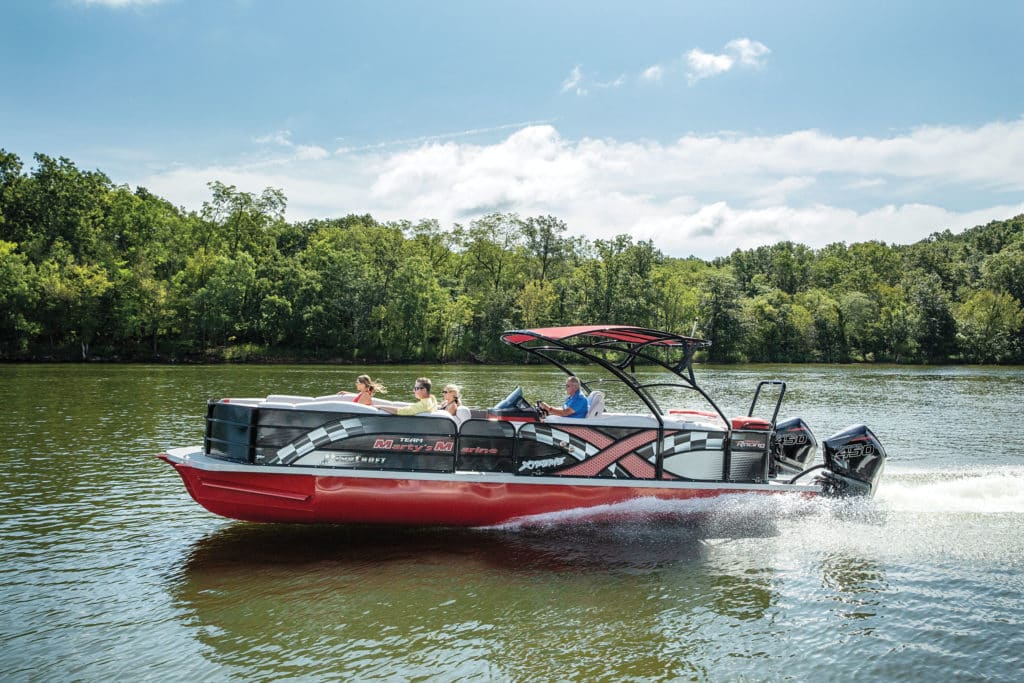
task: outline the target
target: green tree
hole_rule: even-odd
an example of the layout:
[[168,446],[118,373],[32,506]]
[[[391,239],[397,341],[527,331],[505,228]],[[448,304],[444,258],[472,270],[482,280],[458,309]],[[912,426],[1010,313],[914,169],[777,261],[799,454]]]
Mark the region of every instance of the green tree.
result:
[[918,350],[914,331],[920,328],[920,323],[917,319],[913,308],[908,302],[902,286],[891,287],[880,283],[876,289],[881,300],[879,317],[874,324],[876,345],[875,349],[876,359],[900,362],[913,357]]
[[839,302],[823,289],[814,288],[796,295],[794,301],[810,315],[813,327],[813,339],[811,354],[813,360],[832,363],[848,361],[849,353],[842,324],[842,315]]
[[836,289],[849,292],[868,292],[878,285],[882,284],[893,286],[900,281],[903,271],[902,259],[898,253],[883,242],[875,241],[851,244],[847,250],[845,262]]
[[437,339],[436,347],[436,359],[443,362],[453,359],[457,353],[467,351],[460,347],[460,343],[465,337],[466,331],[473,318],[474,302],[468,297],[464,295],[453,297],[443,292],[430,298],[431,306],[427,313],[428,319],[431,323],[433,330],[431,336]]
[[643,241],[634,244],[628,235],[620,235],[610,240],[595,240],[594,245],[598,257],[582,265],[586,281],[580,284],[591,291],[587,298],[586,319],[590,321],[648,326],[653,325],[654,313],[652,297],[654,269],[663,257],[650,241]]
[[521,291],[516,301],[516,305],[522,325],[527,328],[550,326],[555,325],[559,322],[555,313],[557,309],[559,296],[552,284],[541,280],[530,280]]
[[294,276],[295,297],[293,307],[299,320],[298,338],[304,348],[310,349],[316,354],[329,353],[352,359],[365,357],[373,359],[383,357],[381,350],[383,331],[380,323],[373,314],[377,299],[373,294],[379,285],[372,280],[366,258],[353,248],[347,229],[328,225],[315,232],[310,238],[308,247],[296,259],[298,266]]
[[28,183],[24,189],[22,219],[13,240],[37,263],[50,256],[58,256],[68,253],[81,265],[99,259],[108,259],[112,245],[105,239],[104,230],[106,197],[112,186],[108,178],[100,172],[81,171],[68,159],[62,157],[56,160],[38,153],[35,157],[37,164]]
[[908,299],[913,311],[912,318],[917,323],[911,335],[915,345],[920,351],[922,359],[929,363],[946,363],[956,351],[956,324],[953,316],[950,296],[942,287],[941,277],[933,273],[922,273],[918,271],[908,274],[905,287],[909,289]]
[[79,346],[81,360],[88,360],[90,356],[90,347],[98,331],[104,328],[106,320],[104,311],[109,310],[107,295],[113,286],[104,269],[98,266],[78,263],[69,255],[60,260],[50,259],[44,262],[39,272],[41,289],[40,304],[43,309],[45,322],[43,332],[49,336],[52,346],[71,343]]
[[994,291],[1003,291],[1008,293],[1018,301],[1024,303],[1024,240],[1014,243],[985,259],[981,267],[981,282],[985,287]]
[[286,198],[281,190],[267,187],[259,196],[238,190],[235,186],[214,181],[208,184],[212,195],[211,199],[203,204],[201,215],[205,224],[202,229],[200,246],[225,250],[232,254],[245,251],[255,256],[261,256],[277,246],[270,228],[283,221],[286,207]]
[[112,293],[111,310],[112,327],[111,336],[123,351],[148,340],[149,353],[154,357],[158,355],[160,342],[169,335],[175,324],[175,311],[172,305],[170,282],[156,278],[146,265],[133,268],[122,268],[117,271]]
[[717,362],[726,362],[734,359],[742,346],[740,312],[740,295],[739,286],[730,267],[711,269],[703,277],[699,306],[700,320],[699,330],[701,335],[712,343],[708,355],[710,361]]
[[831,292],[839,289],[839,284],[842,280],[849,263],[849,257],[847,245],[841,242],[830,244],[818,251],[815,258],[809,267],[808,278],[808,287]]
[[955,314],[958,328],[958,337],[965,357],[976,362],[1001,362],[1016,358],[1020,351],[1017,347],[1017,338],[1024,323],[1024,311],[1018,301],[1008,293],[983,289],[973,294],[958,307]]
[[553,216],[530,217],[519,224],[522,235],[522,244],[529,263],[530,277],[535,280],[544,281],[565,275],[574,255],[574,244],[571,238],[566,237],[567,227],[564,222]]
[[652,289],[650,293],[655,317],[654,325],[658,328],[671,330],[687,335],[693,333],[700,316],[701,287],[702,279],[710,268],[705,262],[692,257],[687,259],[666,259],[656,266],[652,275]]
[[476,302],[473,322],[469,331],[469,340],[480,358],[501,358],[509,353],[506,346],[497,341],[501,331],[519,326],[516,304],[519,294],[527,279],[522,242],[523,231],[520,218],[513,214],[493,214],[472,222],[467,229],[457,225],[454,231],[455,244],[462,250],[459,256],[462,289],[462,294]]
[[809,312],[801,305],[793,303],[789,295],[776,288],[741,302],[741,319],[743,323],[743,348],[747,357],[752,361],[773,362],[802,362],[810,359],[814,340],[814,322]]
[[28,180],[22,173],[22,164],[18,156],[0,148],[0,241],[8,241],[17,244],[19,240],[26,240],[26,232],[24,228],[25,193]]
[[256,266],[254,258],[246,253],[240,253],[234,258],[212,253],[202,248],[187,260],[185,269],[175,277],[174,286],[178,317],[188,338],[202,351],[245,339],[254,326],[258,304],[255,300]]
[[38,299],[36,269],[26,256],[15,251],[17,245],[11,242],[0,241],[0,356],[12,351],[25,352],[28,348],[30,339],[40,332],[40,326],[36,320],[35,308]]
[[875,346],[873,336],[875,330],[874,325],[878,318],[879,312],[879,307],[871,298],[862,292],[856,291],[851,291],[842,295],[839,300],[840,321],[842,330],[851,355],[867,361],[868,355]]

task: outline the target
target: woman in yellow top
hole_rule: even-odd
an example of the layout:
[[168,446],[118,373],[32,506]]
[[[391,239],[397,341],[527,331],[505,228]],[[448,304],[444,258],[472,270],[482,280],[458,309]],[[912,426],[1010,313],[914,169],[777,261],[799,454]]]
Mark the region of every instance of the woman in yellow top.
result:
[[414,395],[417,400],[412,404],[398,408],[387,406],[378,406],[379,409],[392,414],[407,416],[434,411],[437,407],[437,402],[435,398],[431,393],[431,381],[427,378],[420,377],[416,380],[414,386]]

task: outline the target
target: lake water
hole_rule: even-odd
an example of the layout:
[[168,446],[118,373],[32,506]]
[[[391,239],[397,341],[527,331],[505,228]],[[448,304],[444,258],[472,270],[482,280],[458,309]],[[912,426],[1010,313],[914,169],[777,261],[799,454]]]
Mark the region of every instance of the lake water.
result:
[[[402,399],[420,374],[464,385],[468,404],[485,408],[522,383],[528,399],[556,400],[563,376],[544,368],[457,366],[434,367],[0,365],[0,424],[3,428],[0,528],[0,673],[4,680],[428,680],[860,680],[1020,680],[1024,659],[1024,372],[1019,368],[959,368],[795,366],[697,367],[698,377],[729,413],[745,413],[758,379],[780,377],[790,382],[782,416],[802,416],[821,439],[855,421],[869,424],[888,449],[890,461],[875,500],[848,502],[725,499],[703,506],[689,523],[549,525],[493,530],[403,530],[255,525],[213,517],[190,499],[175,471],[152,456],[170,447],[200,442],[206,398],[276,393],[321,394],[350,388],[356,372],[369,371]],[[612,410],[630,408],[622,396],[609,395]]]

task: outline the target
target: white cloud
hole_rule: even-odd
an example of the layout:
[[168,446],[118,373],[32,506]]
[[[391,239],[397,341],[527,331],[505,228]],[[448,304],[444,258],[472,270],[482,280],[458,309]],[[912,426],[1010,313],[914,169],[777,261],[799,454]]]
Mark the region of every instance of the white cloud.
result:
[[612,89],[620,87],[625,84],[627,78],[623,75],[620,76],[610,81],[598,82],[594,82],[594,87],[600,89]]
[[578,65],[571,70],[569,75],[563,82],[561,88],[561,92],[573,92],[580,97],[589,94],[590,89],[602,90],[619,88],[626,83],[626,78],[623,74],[609,81],[597,81],[587,77],[583,72],[582,67]]
[[723,54],[719,55],[704,52],[699,49],[694,48],[687,53],[688,77],[689,82],[693,84],[702,79],[729,71],[734,64],[734,60],[731,56]]
[[313,160],[325,158],[329,156],[329,152],[321,147],[304,145],[297,145],[295,148],[295,155],[297,159],[306,160]]
[[572,232],[594,239],[627,233],[638,239],[653,239],[660,249],[676,255],[721,256],[738,247],[751,247],[788,239],[819,247],[831,242],[875,239],[904,243],[918,240],[939,229],[959,229],[1024,212],[1024,119],[971,128],[931,126],[888,137],[836,137],[813,129],[772,136],[726,135],[686,136],[669,143],[599,139],[565,140],[552,125],[529,125],[492,144],[439,141],[398,150],[346,151],[329,155],[318,147],[294,146],[289,137],[265,136],[285,149],[286,157],[245,164],[204,168],[179,168],[144,179],[142,184],[180,205],[197,209],[208,197],[207,182],[218,179],[255,193],[268,186],[282,188],[288,198],[290,220],[368,212],[381,220],[436,218],[444,225],[466,222],[492,211],[513,211],[525,216],[551,214],[564,219]]
[[476,128],[453,132],[428,135],[411,138],[387,140],[371,144],[361,145],[353,147],[349,146],[342,146],[335,150],[335,154],[347,154],[398,147],[438,142],[445,140],[474,136],[508,130],[525,128],[531,126],[551,123],[551,121],[539,120],[516,123],[480,128]]
[[290,130],[280,130],[272,133],[254,138],[254,142],[261,144],[269,144],[271,143],[284,146],[292,146]]
[[726,44],[725,48],[728,53],[733,54],[740,63],[744,65],[759,68],[764,66],[764,57],[772,51],[763,44],[757,41],[752,41],[746,38],[741,39],[735,39]]
[[275,145],[289,149],[293,152],[295,159],[302,160],[311,160],[322,159],[328,157],[330,153],[325,149],[318,146],[304,145],[298,145],[292,142],[291,137],[291,132],[288,130],[281,130],[262,136],[256,137],[253,141],[258,144],[265,145]]
[[[660,83],[671,72],[684,71],[691,86],[701,80],[727,72],[737,67],[759,69],[765,67],[765,58],[772,51],[763,43],[745,38],[737,38],[726,43],[723,54],[708,53],[696,47],[684,54],[682,66],[677,59],[668,64],[653,64],[639,73],[638,80],[649,83]],[[561,92],[574,92],[578,95],[587,95],[590,88],[617,88],[627,83],[627,77],[622,75],[612,81],[604,82],[596,82],[588,86],[588,80],[581,67],[577,64],[563,82]]]
[[142,6],[159,4],[165,0],[76,0],[79,4],[90,5],[97,5],[115,8],[121,8],[135,6]]
[[697,48],[691,49],[686,56],[687,77],[689,84],[693,85],[700,80],[728,72],[738,65],[750,68],[763,68],[765,64],[765,57],[772,51],[762,43],[745,38],[730,40],[726,45],[722,54],[707,53]]
[[583,76],[581,67],[577,64],[571,71],[569,76],[562,83],[561,92],[567,92],[574,91],[578,95],[583,95],[587,94],[587,90],[582,86]]
[[657,64],[649,67],[641,73],[641,79],[650,82],[661,82],[665,74],[665,68],[661,65]]

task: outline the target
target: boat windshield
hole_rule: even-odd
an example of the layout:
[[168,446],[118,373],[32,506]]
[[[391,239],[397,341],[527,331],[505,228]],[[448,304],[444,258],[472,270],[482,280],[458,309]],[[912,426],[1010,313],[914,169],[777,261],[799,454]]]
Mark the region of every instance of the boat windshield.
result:
[[493,410],[525,409],[529,409],[529,404],[524,400],[523,393],[521,386],[517,386],[509,395],[495,406]]

